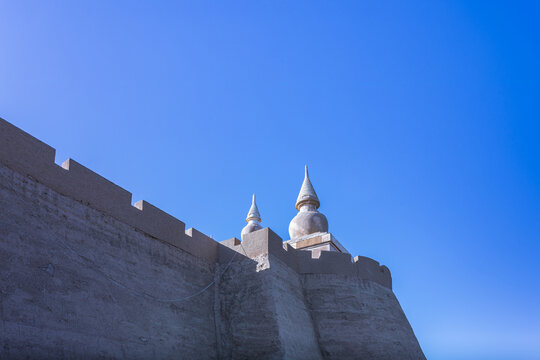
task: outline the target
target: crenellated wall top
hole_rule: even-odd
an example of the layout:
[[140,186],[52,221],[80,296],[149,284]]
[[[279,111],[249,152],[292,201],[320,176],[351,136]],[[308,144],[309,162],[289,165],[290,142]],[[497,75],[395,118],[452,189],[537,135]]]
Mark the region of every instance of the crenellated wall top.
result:
[[[358,256],[352,259],[350,254],[331,251],[314,252],[307,250],[298,250],[286,243],[283,243],[282,239],[269,228],[265,228],[245,235],[242,241],[234,238],[220,242],[224,246],[249,258],[254,258],[263,254],[269,254],[279,259],[300,274],[333,274],[355,276],[362,280],[367,280],[375,282],[392,290],[392,280],[390,270],[384,265],[368,257]],[[232,257],[231,253],[220,248],[220,261],[225,262]]]
[[16,171],[32,178],[59,193],[78,201],[115,218],[151,236],[188,252],[211,263],[216,263],[219,244],[207,236],[195,229],[185,229],[185,224],[181,221],[144,200],[139,201],[132,205],[132,194],[128,191],[99,175],[72,159],[68,159],[60,166],[55,163],[55,149],[4,120],[0,118],[0,162]]
[[132,205],[132,194],[128,191],[99,175],[72,159],[68,159],[60,166],[55,163],[55,149],[0,118],[0,163],[49,187],[53,190],[113,217],[159,240],[181,249],[210,263],[230,261],[231,250],[251,258],[267,253],[278,258],[291,268],[302,274],[338,274],[356,276],[360,279],[373,281],[391,289],[392,283],[390,272],[387,267],[369,258],[359,256],[352,259],[349,254],[336,252],[323,251],[319,253],[295,249],[282,241],[280,237],[267,227],[263,229],[247,234],[242,242],[234,238],[219,243],[194,228],[185,229],[185,224],[181,221],[144,200],[139,201]]

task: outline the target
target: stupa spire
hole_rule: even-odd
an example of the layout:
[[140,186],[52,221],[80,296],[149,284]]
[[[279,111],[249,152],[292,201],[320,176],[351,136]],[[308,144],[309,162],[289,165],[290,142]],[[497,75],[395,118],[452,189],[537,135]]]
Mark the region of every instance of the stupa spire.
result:
[[302,205],[308,203],[314,204],[316,208],[319,208],[320,202],[311,182],[309,178],[308,168],[305,164],[305,177],[299,194],[297,198],[296,205],[296,209],[299,210]]
[[252,196],[252,203],[246,219],[246,222],[249,222],[251,220],[255,220],[259,222],[261,222],[261,218],[256,202],[256,198],[254,193]]
[[296,239],[308,235],[316,233],[328,233],[328,222],[324,214],[321,213],[317,210],[320,205],[319,199],[310,181],[307,165],[305,167],[305,177],[296,202],[296,208],[299,212],[297,214],[291,221],[289,225],[289,233],[291,239]]
[[258,209],[256,202],[255,194],[253,194],[252,199],[252,203],[249,211],[246,218],[247,225],[242,229],[241,234],[242,238],[246,234],[262,229],[262,227],[260,224],[261,220],[261,216]]

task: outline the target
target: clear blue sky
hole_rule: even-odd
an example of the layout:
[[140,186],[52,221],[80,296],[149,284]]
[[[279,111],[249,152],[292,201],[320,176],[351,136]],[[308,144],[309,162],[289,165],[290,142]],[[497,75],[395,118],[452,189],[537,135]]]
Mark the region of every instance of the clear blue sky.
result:
[[135,194],[133,201],[143,198],[218,240],[239,236],[254,191],[264,222],[286,240],[306,162],[332,232],[352,254],[372,257],[391,268],[395,291],[429,359],[540,359],[540,70],[539,1],[422,1],[192,1],[188,2],[76,1],[19,1],[0,1],[0,116],[56,148],[58,163],[70,156]]

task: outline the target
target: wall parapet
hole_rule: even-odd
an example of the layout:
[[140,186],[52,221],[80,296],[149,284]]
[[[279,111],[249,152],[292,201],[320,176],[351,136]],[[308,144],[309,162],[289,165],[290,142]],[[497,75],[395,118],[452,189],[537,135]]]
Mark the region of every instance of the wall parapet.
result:
[[132,205],[132,193],[115,184],[72,159],[68,159],[59,167],[55,162],[55,149],[0,118],[0,162],[12,169],[37,181],[57,192],[113,217],[155,238],[185,251],[212,264],[230,257],[230,249],[250,258],[267,253],[276,257],[301,274],[338,274],[356,276],[360,279],[373,281],[391,289],[392,285],[391,274],[387,267],[370,258],[358,256],[351,260],[351,254],[327,251],[315,252],[294,249],[270,229],[266,228],[246,235],[244,241],[233,238],[219,243],[194,228],[185,229],[185,224],[181,221],[144,200],[139,201]]
[[142,200],[132,205],[132,194],[128,191],[101,176],[72,159],[68,159],[60,166],[55,163],[55,149],[6,121],[0,118],[0,162],[8,167],[45,185],[55,191],[63,195],[85,204],[133,227],[155,238],[181,249],[210,263],[216,263],[218,254],[218,243],[193,228],[186,231],[184,223],[146,201]]
[[313,252],[306,250],[298,250],[286,243],[283,243],[282,239],[269,228],[265,228],[245,235],[243,241],[233,238],[221,242],[229,251],[220,249],[220,262],[226,262],[231,256],[230,249],[250,258],[254,258],[263,254],[269,254],[274,256],[296,271],[301,274],[333,274],[355,276],[361,280],[373,281],[392,290],[392,280],[390,271],[387,267],[368,257],[358,256],[351,260],[350,254],[330,251]]

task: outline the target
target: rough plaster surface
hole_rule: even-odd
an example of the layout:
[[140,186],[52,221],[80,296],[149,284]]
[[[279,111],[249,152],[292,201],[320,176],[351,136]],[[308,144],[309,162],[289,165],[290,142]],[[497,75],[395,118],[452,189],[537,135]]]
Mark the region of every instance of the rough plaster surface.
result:
[[80,203],[60,195],[44,186],[5,167],[0,165],[0,324],[1,358],[137,358],[174,357],[200,359],[213,359],[217,357],[212,291],[208,291],[190,300],[177,302],[159,301],[147,296],[169,299],[183,298],[196,292],[213,280],[213,267],[206,262],[165,243],[161,242]]
[[329,359],[425,359],[417,340],[396,298],[391,290],[372,281],[359,281],[348,276],[331,274],[304,274],[303,281],[307,302],[311,312],[316,329],[319,335],[319,344],[324,357]]
[[266,254],[233,263],[221,278],[219,285],[220,297],[220,309],[218,322],[220,326],[221,333],[225,334],[220,344],[220,355],[225,358],[244,359],[266,358],[271,359],[322,359],[310,315],[305,303],[300,276],[279,260]]
[[[244,258],[232,263],[222,277],[216,289],[219,293],[217,307],[216,323],[221,335],[219,346],[219,354],[221,358],[230,359],[247,359],[251,358],[282,359],[281,347],[279,342],[277,324],[274,314],[270,288],[266,285],[269,280],[267,273],[261,271],[260,276],[256,276],[258,268],[261,270],[268,266],[267,259],[263,258],[253,260]],[[224,270],[223,264],[220,271]]]

